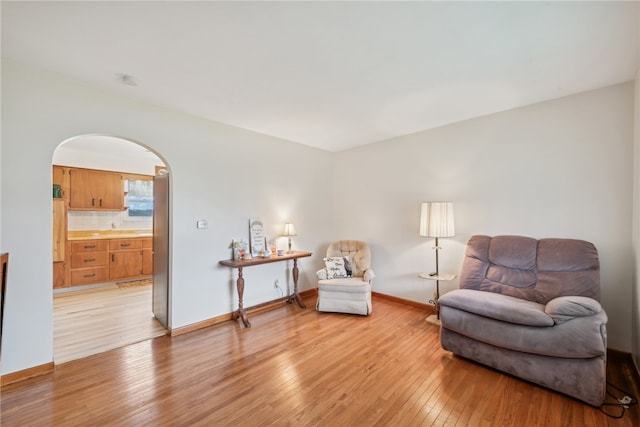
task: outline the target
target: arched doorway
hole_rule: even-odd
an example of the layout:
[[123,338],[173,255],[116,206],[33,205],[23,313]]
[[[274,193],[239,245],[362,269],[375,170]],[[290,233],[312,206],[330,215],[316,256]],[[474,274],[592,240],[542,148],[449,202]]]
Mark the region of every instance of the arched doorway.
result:
[[[169,308],[168,260],[169,252],[169,205],[168,168],[166,162],[147,147],[133,140],[105,135],[81,135],[61,142],[52,158],[54,186],[54,362],[60,363],[158,336],[167,332]],[[57,175],[61,169],[68,174],[63,180],[66,193],[56,200]],[[62,200],[63,227],[56,226],[56,208]],[[64,240],[62,257],[56,254],[56,241]],[[115,191],[107,192],[107,188],[116,176]],[[161,185],[155,185],[157,174],[161,174]],[[91,202],[84,203],[85,193],[91,193],[86,200]],[[56,229],[65,230],[56,237]],[[62,264],[62,276],[56,269]],[[116,192],[116,197],[102,196]]]

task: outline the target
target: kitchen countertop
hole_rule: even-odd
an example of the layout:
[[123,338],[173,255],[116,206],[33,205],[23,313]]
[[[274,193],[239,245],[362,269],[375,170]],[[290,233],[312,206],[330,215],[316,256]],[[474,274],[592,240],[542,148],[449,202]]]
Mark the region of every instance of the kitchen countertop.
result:
[[113,229],[109,230],[81,230],[69,231],[68,234],[67,239],[71,241],[75,240],[100,239],[109,239],[132,238],[136,238],[153,237],[152,230],[142,229],[138,230],[134,229]]

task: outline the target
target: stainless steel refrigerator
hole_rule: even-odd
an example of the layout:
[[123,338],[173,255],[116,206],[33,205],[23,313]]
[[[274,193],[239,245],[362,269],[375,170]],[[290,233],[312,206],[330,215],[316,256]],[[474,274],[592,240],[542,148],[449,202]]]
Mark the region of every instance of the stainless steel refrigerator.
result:
[[169,173],[163,170],[154,177],[153,191],[154,195],[153,222],[153,308],[153,313],[157,320],[166,328],[170,329],[169,318],[170,299],[169,290],[169,250],[170,246],[169,237]]

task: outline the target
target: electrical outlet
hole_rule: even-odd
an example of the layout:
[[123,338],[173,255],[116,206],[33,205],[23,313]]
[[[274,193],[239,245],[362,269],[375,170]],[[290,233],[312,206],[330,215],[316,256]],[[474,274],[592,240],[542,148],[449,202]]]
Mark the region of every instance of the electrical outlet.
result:
[[280,288],[278,283],[279,283],[278,279],[274,280],[274,289],[276,289],[278,294],[281,296],[279,297],[283,297],[283,292],[281,288]]

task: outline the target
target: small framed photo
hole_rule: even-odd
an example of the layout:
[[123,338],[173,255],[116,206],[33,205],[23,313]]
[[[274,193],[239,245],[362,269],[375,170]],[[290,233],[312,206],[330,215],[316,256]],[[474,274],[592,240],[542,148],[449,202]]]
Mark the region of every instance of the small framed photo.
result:
[[263,221],[259,218],[250,218],[249,221],[250,243],[250,250],[253,257],[262,256],[266,248]]
[[248,246],[248,242],[244,239],[238,239],[233,241],[232,245],[233,253],[233,259],[237,261],[247,259]]

